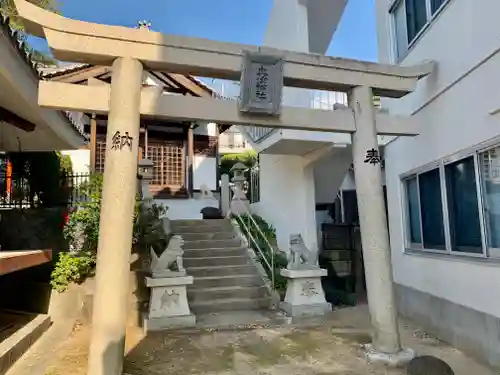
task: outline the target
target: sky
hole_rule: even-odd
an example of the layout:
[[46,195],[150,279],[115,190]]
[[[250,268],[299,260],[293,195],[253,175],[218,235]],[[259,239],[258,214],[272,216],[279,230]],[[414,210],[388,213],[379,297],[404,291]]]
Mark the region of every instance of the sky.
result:
[[[61,14],[67,17],[85,21],[130,27],[135,27],[138,21],[146,20],[151,22],[153,30],[163,33],[205,38],[214,40],[261,46],[273,0],[141,0],[133,2],[129,0],[59,0]],[[377,61],[377,49],[374,0],[349,0],[348,4],[328,50],[327,55],[370,61]],[[233,97],[239,95],[239,87],[225,81],[202,78],[204,82],[223,95]],[[48,48],[44,39],[30,38],[30,43],[34,48],[48,52]]]
[[[59,0],[62,15],[81,20],[122,26],[133,27],[141,20],[152,21],[152,30],[170,34],[199,37],[222,41],[256,45],[261,45],[273,0],[141,0],[133,2],[129,0]],[[377,59],[374,0],[350,0],[328,51],[328,55],[372,61]],[[34,47],[46,51],[47,47],[45,41],[32,38],[31,42]]]

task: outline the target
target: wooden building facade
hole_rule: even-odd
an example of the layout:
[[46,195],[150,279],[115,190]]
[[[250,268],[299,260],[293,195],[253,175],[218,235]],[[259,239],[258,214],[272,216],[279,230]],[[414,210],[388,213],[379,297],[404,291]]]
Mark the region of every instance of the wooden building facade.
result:
[[[218,183],[218,135],[230,127],[211,124],[183,123],[176,123],[149,117],[141,117],[139,148],[139,158],[148,158],[154,162],[153,178],[151,186],[156,198],[190,198],[199,187],[194,185],[195,177],[195,158],[202,156],[209,158],[215,158],[214,179]],[[199,80],[187,75],[151,71],[145,73],[143,87],[160,86],[164,95],[185,95],[201,97],[212,97],[217,98],[218,94]],[[74,67],[64,68],[44,75],[46,79],[62,82],[80,84],[109,84],[111,80],[111,69],[107,67],[80,64]],[[89,135],[90,167],[90,172],[104,172],[106,141],[107,116],[88,113],[90,123],[84,131]]]

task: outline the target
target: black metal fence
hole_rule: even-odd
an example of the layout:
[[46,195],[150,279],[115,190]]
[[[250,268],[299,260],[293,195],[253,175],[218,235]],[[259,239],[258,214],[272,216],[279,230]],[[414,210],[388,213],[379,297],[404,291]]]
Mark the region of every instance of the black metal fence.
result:
[[91,173],[74,173],[65,175],[68,192],[68,204],[72,206],[82,202],[86,202],[90,200],[90,195],[95,187],[89,184],[91,177]]
[[35,186],[30,180],[29,176],[10,173],[3,169],[0,173],[0,209],[17,208],[27,208],[72,206],[84,201],[89,201],[89,184],[91,173],[66,173],[59,176],[57,181],[51,181],[49,189],[44,186]]

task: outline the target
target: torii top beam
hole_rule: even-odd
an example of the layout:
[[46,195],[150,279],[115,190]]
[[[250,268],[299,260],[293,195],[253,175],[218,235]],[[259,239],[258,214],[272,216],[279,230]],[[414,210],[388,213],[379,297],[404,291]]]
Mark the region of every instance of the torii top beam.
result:
[[255,46],[219,42],[205,39],[167,35],[147,30],[105,25],[74,20],[47,11],[23,0],[15,0],[15,5],[28,33],[41,37],[46,38],[54,56],[59,60],[87,63],[98,65],[110,65],[118,57],[131,57],[141,61],[147,69],[161,71],[235,80],[240,80],[243,51],[258,51],[281,56],[285,59],[284,70],[284,84],[288,86],[331,91],[347,91],[354,87],[364,85],[372,87],[375,95],[396,98],[402,97],[415,89],[418,80],[433,72],[433,62],[426,62],[412,67],[403,67],[280,50]]

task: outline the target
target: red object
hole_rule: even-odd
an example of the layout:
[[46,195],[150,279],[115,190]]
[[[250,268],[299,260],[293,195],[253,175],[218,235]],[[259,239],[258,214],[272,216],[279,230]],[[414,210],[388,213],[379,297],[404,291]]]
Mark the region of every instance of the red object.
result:
[[6,190],[7,196],[9,196],[10,198],[12,191],[12,163],[9,161],[7,161],[7,168]]
[[61,228],[63,229],[68,222],[69,222],[71,210],[66,211],[63,215],[63,220],[61,224]]

